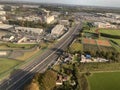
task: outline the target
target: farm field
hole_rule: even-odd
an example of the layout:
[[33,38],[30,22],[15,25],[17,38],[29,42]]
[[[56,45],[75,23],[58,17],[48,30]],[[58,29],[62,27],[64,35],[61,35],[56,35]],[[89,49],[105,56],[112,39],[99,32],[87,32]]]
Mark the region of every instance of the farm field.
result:
[[84,38],[83,41],[84,44],[94,44],[95,46],[96,42],[94,39],[92,39]]
[[[84,38],[82,40],[84,51],[89,51],[93,50],[98,51],[113,52],[115,51],[120,52],[120,39],[118,39],[107,37],[100,36],[99,38],[91,38],[93,37]],[[102,30],[98,30],[103,33],[105,32],[106,34],[110,34],[114,33],[114,31],[117,33],[119,33],[118,36],[119,34],[120,36],[120,34],[119,31],[120,32],[119,30],[115,30],[100,29]],[[86,33],[84,33],[85,37],[89,36],[88,35],[88,32],[90,34],[94,34],[96,29],[94,28],[91,30],[87,30],[83,31]],[[86,35],[87,32],[87,36]],[[93,36],[95,35],[91,35]]]
[[97,51],[99,51],[112,52],[116,50],[112,47],[111,42],[110,44],[108,40],[98,40],[86,38],[84,38],[82,39],[83,47],[84,51],[94,51],[92,50]]
[[83,38],[83,42],[82,40],[83,44],[89,44],[101,46],[106,46],[110,47],[111,45],[108,40],[98,40],[86,38]]
[[70,47],[70,51],[73,52],[82,51],[83,49],[82,43],[81,45],[79,42],[74,42]]
[[120,88],[119,82],[120,78],[120,72],[105,72],[101,73],[95,73],[92,75],[88,77],[87,77],[90,89],[91,90],[119,90]]
[[115,50],[115,48],[111,47],[106,46],[108,47],[104,46],[100,46],[99,49],[101,51],[114,52]]
[[96,40],[97,44],[97,45],[106,46],[110,46],[112,45],[108,42],[110,41],[104,40]]
[[11,68],[15,66],[21,62],[18,61],[5,58],[0,58],[0,73],[2,73],[9,70]]
[[83,46],[84,51],[90,51],[94,50],[95,51],[99,51],[99,49],[97,45],[93,45],[85,44]]
[[102,51],[111,52],[116,50],[112,47],[110,47],[106,46],[108,47],[104,46],[100,46],[94,45],[84,44],[83,48],[85,52],[86,51],[94,51],[92,50],[97,51]]

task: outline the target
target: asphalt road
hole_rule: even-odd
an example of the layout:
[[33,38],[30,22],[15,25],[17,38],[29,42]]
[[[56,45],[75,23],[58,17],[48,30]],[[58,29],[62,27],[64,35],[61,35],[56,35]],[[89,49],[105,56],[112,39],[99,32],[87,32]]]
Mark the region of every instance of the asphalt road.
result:
[[23,90],[20,88],[24,86],[23,85],[33,77],[36,72],[44,72],[48,67],[49,66],[55,62],[61,53],[63,49],[64,50],[67,46],[68,48],[69,43],[70,45],[71,43],[74,39],[76,35],[77,33],[78,35],[78,33],[81,28],[80,22],[79,24],[76,24],[74,28],[70,30],[69,31],[64,38],[63,38],[58,42],[42,54],[41,55],[37,57],[33,60],[32,61],[27,63],[26,65],[22,66],[17,70],[15,72],[11,73],[11,77],[10,75],[9,79],[7,79],[2,82],[1,82],[0,86],[0,90]]

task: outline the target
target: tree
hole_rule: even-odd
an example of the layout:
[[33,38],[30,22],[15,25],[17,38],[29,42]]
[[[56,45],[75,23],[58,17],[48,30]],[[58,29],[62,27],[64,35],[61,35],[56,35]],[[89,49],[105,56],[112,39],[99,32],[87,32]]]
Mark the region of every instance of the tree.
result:
[[38,82],[34,81],[32,82],[23,89],[26,90],[40,90],[39,87],[39,86]]
[[110,60],[112,56],[112,53],[110,52],[106,52],[106,59]]
[[91,54],[94,58],[96,55],[96,51],[94,50],[93,51],[92,49]]

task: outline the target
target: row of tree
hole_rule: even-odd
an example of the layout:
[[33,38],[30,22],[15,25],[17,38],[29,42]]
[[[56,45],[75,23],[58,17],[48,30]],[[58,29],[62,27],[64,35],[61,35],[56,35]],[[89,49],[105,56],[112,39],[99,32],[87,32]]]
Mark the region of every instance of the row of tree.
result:
[[38,21],[38,22],[33,21],[29,21],[15,20],[9,20],[9,24],[12,25],[16,25],[25,27],[38,28],[44,28],[49,26],[45,23],[42,23]]
[[32,80],[29,84],[25,86],[24,90],[53,90],[56,85],[57,73],[51,70],[47,70],[47,71],[41,74],[37,73],[35,75]]

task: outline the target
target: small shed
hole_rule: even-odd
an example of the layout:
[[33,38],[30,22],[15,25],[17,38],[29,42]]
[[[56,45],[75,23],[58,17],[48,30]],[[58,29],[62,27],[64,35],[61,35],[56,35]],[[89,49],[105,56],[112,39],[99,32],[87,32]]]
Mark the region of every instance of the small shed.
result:
[[91,55],[87,54],[86,55],[86,59],[91,59]]

